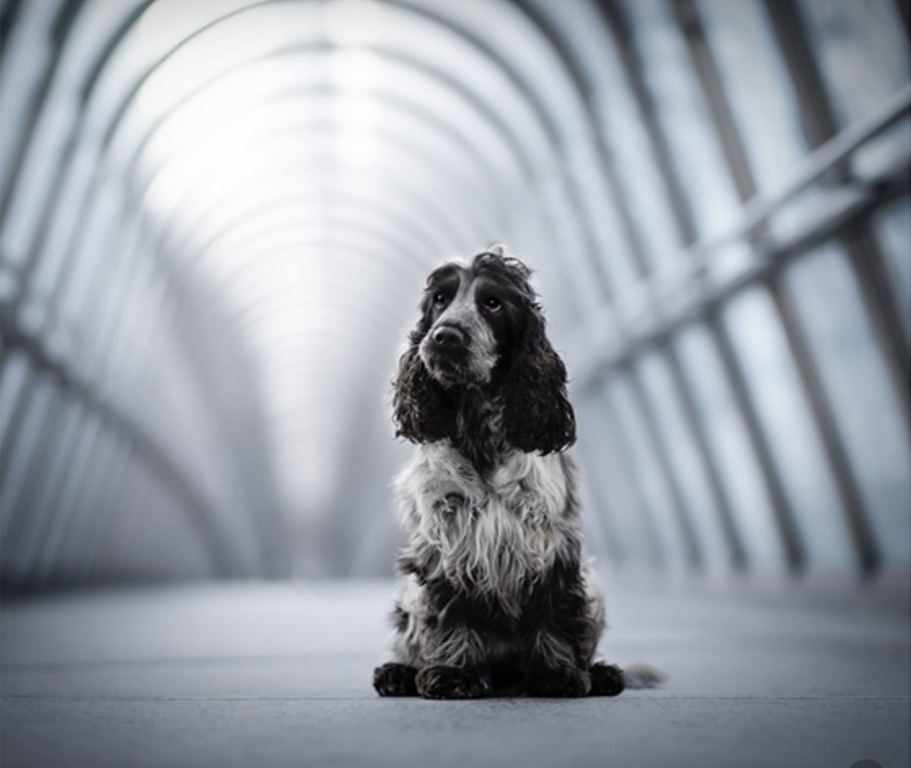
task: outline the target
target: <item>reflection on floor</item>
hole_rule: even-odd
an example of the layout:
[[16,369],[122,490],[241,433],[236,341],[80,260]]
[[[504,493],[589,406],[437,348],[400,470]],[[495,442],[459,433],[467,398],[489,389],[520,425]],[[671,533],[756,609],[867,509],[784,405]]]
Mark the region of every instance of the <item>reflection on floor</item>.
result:
[[120,589],[6,600],[2,609],[2,766],[182,766],[587,766],[750,766],[847,768],[866,758],[887,767],[909,765],[909,611],[906,585],[874,588],[708,586],[704,584],[652,585],[616,578],[608,591],[611,629],[602,648],[608,658],[624,664],[645,661],[662,668],[670,679],[661,690],[627,692],[616,699],[443,702],[379,699],[370,688],[371,668],[384,657],[390,584],[258,584]]

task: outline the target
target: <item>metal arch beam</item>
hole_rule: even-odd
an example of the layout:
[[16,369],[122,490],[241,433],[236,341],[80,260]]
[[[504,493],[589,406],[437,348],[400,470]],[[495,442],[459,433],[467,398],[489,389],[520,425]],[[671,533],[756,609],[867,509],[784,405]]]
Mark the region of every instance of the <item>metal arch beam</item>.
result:
[[[262,127],[252,138],[255,142],[248,145],[249,155],[266,145],[272,147],[289,138],[296,140],[288,142],[287,158],[300,157],[308,160],[319,159],[311,145],[302,146],[301,132],[306,131],[324,141],[334,135],[334,124],[317,112],[301,117],[292,124],[285,123],[275,126]],[[418,148],[398,131],[390,129],[371,132],[384,144],[385,150],[395,150],[401,163],[425,160],[433,163],[437,166],[447,165],[448,177],[462,176],[461,183],[474,187],[473,192],[478,193],[481,182],[478,177],[466,175],[465,171],[450,159],[451,153],[442,154],[443,148],[430,143],[425,147]],[[180,167],[183,156],[193,152],[197,145],[188,145],[184,150],[168,156],[167,160],[159,165],[139,194],[139,206],[145,210],[147,198],[161,178],[167,178],[167,174]],[[204,172],[207,166],[217,162],[220,166],[220,158],[205,152],[195,154],[197,158],[203,158],[196,164],[196,178],[189,181],[210,181]],[[169,195],[172,200],[170,207],[175,210],[180,209],[183,199]],[[331,98],[330,92],[320,91],[317,98]],[[404,125],[411,125],[410,115],[406,113]],[[320,162],[320,166],[334,166],[332,162]],[[185,195],[189,190],[185,184]],[[474,198],[477,194],[465,196]]]
[[[239,253],[255,247],[261,242],[267,247],[274,240],[294,232],[312,230],[324,226],[343,229],[347,227],[374,232],[381,240],[397,243],[397,265],[417,268],[425,264],[425,260],[417,258],[417,253],[433,251],[427,244],[428,238],[409,228],[410,221],[384,220],[379,205],[347,207],[338,204],[327,217],[324,202],[312,195],[308,197],[288,198],[285,205],[274,208],[258,207],[243,216],[241,221],[222,231],[215,249],[226,259],[232,259]],[[210,250],[208,245],[194,252],[199,260],[205,260]],[[342,201],[350,199],[346,195]],[[365,203],[363,198],[357,202]]]
[[[500,139],[502,149],[510,153],[515,165],[526,181],[532,181],[535,171],[535,161],[508,120],[495,109],[448,72],[434,67],[404,52],[375,47],[367,50],[386,66],[400,67],[416,73],[438,88],[454,96]],[[136,144],[126,165],[136,167],[140,155],[163,127],[176,115],[213,87],[260,64],[279,61],[287,58],[293,62],[296,58],[316,54],[334,55],[346,49],[318,44],[303,43],[278,48],[267,56],[241,61],[217,73],[162,113],[146,128],[141,139]],[[398,104],[402,111],[410,111],[440,132],[448,135],[454,142],[481,156],[479,147],[453,128],[450,122],[441,119],[418,100],[409,100],[398,94],[381,93],[376,87],[363,90],[375,96],[382,95],[382,102]],[[265,94],[260,101],[265,101],[282,95],[282,90]]]
[[[93,83],[91,81],[86,87],[84,95],[87,99]],[[113,43],[109,43],[105,51],[109,54],[115,47]],[[96,68],[95,74],[97,74],[99,70]],[[90,81],[92,80],[90,77]]]
[[[711,268],[712,259],[727,246],[751,236],[765,226],[771,217],[833,167],[841,163],[865,144],[880,135],[905,117],[911,105],[911,86],[906,86],[875,114],[840,133],[805,157],[787,183],[774,192],[754,197],[743,206],[741,218],[730,227],[719,234],[696,241],[687,248],[679,266],[655,275],[641,290],[662,304],[673,305],[689,283]],[[692,307],[683,307],[661,321],[658,326],[644,334],[638,333],[617,347],[605,348],[600,354],[601,361],[593,360],[578,369],[587,371],[580,378],[589,379],[599,369],[606,370],[627,357],[629,346],[638,343],[635,339],[662,336],[674,325],[694,315]],[[839,227],[846,216],[863,209],[866,204],[862,198],[882,196],[887,198],[895,195],[896,182],[900,183],[908,161],[906,156],[905,163],[868,182],[868,190],[858,190],[858,200],[852,201],[846,212],[842,203],[835,211],[833,220],[826,230]],[[718,304],[729,294],[738,291],[767,273],[771,267],[771,261],[765,261],[748,270],[742,277],[731,281],[703,299],[703,303]],[[770,243],[770,251],[780,258],[796,249],[803,248],[816,240],[799,233],[795,242]],[[579,339],[584,342],[586,329],[581,329]]]
[[[464,197],[451,197],[441,182],[432,183],[432,179],[416,180],[403,172],[383,181],[390,194],[401,195],[401,204],[423,208],[442,232],[446,232],[451,242],[471,245],[464,239],[468,233],[477,233],[481,236],[493,228],[482,210],[476,203],[473,211],[465,210],[461,217],[456,215],[463,206],[472,204]],[[178,221],[174,214],[187,215],[186,201],[194,199],[194,191],[207,182],[202,177],[192,187],[188,187],[181,198],[176,199],[171,214],[157,217],[156,228],[160,235],[159,246],[174,252],[186,252],[190,249],[196,232],[206,233],[207,222],[217,222],[229,213],[225,204],[235,199],[236,186],[222,186],[217,196],[206,199],[198,210],[191,212],[192,220]],[[253,184],[275,177],[276,163],[286,163],[290,154],[282,158],[265,158],[254,176],[234,182]],[[273,147],[277,146],[278,139],[292,139],[288,146],[290,151],[298,147],[297,134],[289,132],[275,140]],[[301,183],[305,190],[319,186],[319,181],[308,180]],[[400,157],[404,160],[411,157],[400,145]],[[256,205],[257,197],[250,194],[247,203]],[[270,190],[260,193],[269,197]],[[275,192],[285,192],[280,187]]]
[[[443,208],[441,203],[429,203],[421,193],[426,190],[403,176],[397,176],[392,189],[402,192],[402,200],[418,211],[423,211],[426,217],[441,233],[445,233],[446,241],[457,245],[464,242],[466,247],[473,245],[465,241],[465,235],[456,219]],[[216,235],[231,223],[225,220],[220,228],[216,214],[219,210],[218,203],[225,201],[222,197],[207,204],[198,214],[195,221],[183,232],[175,232],[174,222],[164,216],[154,223],[154,230],[157,234],[157,246],[160,250],[175,253],[194,253],[192,243],[193,232],[201,221],[208,217],[211,223],[209,227]],[[287,198],[287,194],[283,189],[264,189],[260,196],[251,199],[249,203],[251,210],[270,201],[279,202]],[[260,169],[259,173],[247,181],[255,182],[262,179],[272,178],[271,169],[267,166]],[[305,194],[314,193],[322,187],[316,182],[309,182],[299,188]],[[477,226],[474,230],[483,232],[483,226]]]
[[[403,150],[406,145],[404,141],[397,136],[389,135],[388,145],[397,147]],[[409,207],[421,206],[422,202],[427,200],[427,195],[411,195],[413,202],[409,203]],[[291,129],[287,127],[283,127],[283,132],[296,136],[296,132],[291,133]],[[180,203],[178,200],[173,206],[175,210],[180,208]],[[412,153],[402,152],[403,157],[410,157]],[[396,179],[400,184],[404,189],[405,185],[397,176]],[[148,183],[146,188],[150,187],[154,180],[154,179]],[[486,225],[480,225],[479,229],[487,228]],[[436,199],[437,196],[431,196],[431,199]],[[423,202],[423,206],[427,206],[427,202]],[[187,194],[188,196],[192,193],[188,190]],[[321,129],[325,126],[317,125]],[[466,183],[470,183],[470,180],[466,180]],[[434,216],[434,218],[440,218],[440,216]],[[386,135],[384,131],[381,136]],[[274,140],[274,136],[270,138]],[[453,229],[454,233],[457,230]],[[164,168],[160,171],[163,172]]]
[[[126,21],[128,22],[123,25],[118,33],[115,37],[116,38],[124,34],[125,34],[126,28],[130,26],[135,19],[135,15]],[[71,149],[74,144],[76,139],[76,132],[71,132],[69,144]],[[46,211],[50,211],[50,203],[54,196],[46,199]],[[108,47],[107,53],[113,51],[114,46],[112,45]],[[101,70],[100,69],[96,69],[96,72]]]
[[[343,294],[344,298],[333,297],[334,305],[342,307],[349,306],[356,315],[359,321],[366,318],[371,320],[371,327],[387,325],[391,330],[395,326],[396,311],[400,306],[396,296],[387,292],[382,293],[380,300],[371,302],[369,306],[359,302],[364,295],[353,290]],[[274,287],[250,289],[247,295],[237,295],[231,315],[235,318],[242,316],[249,320],[251,312],[261,304],[264,314],[274,304],[270,299],[275,298],[275,305],[281,306],[287,298],[280,290]],[[375,257],[375,251],[369,250],[366,244],[345,243],[341,248],[349,257],[353,255],[360,259],[371,260]],[[303,247],[320,248],[339,248],[338,242],[324,237],[316,236],[299,244]],[[234,272],[220,287],[223,291],[227,290],[238,281],[243,281],[247,272],[253,265],[249,262]],[[285,256],[287,251],[276,251],[266,256],[263,260]],[[295,252],[289,246],[287,252]]]
[[[529,104],[544,127],[554,147],[563,152],[567,146],[564,138],[565,120],[558,119],[557,115],[566,118],[562,111],[553,107],[533,85],[534,78],[512,60],[501,53],[501,47],[487,42],[484,35],[478,33],[479,28],[491,36],[497,35],[498,25],[479,26],[471,24],[465,15],[459,15],[459,9],[464,7],[458,3],[440,4],[448,13],[436,11],[410,0],[388,0],[389,4],[406,8],[455,29],[488,57],[494,60]],[[587,114],[581,92],[561,48],[553,46],[553,39],[548,30],[540,25],[540,19],[530,12],[524,3],[500,3],[502,8],[515,8],[542,32],[565,69],[561,74],[566,75],[570,86],[566,93],[578,98],[577,107],[582,114]],[[599,266],[598,252],[595,246],[596,237],[585,216],[578,221],[588,252],[588,265],[608,297],[611,295],[612,287],[607,275]],[[564,179],[569,198],[579,210],[586,210],[586,194],[572,175]],[[575,125],[575,129],[567,132],[575,139],[575,134],[589,135],[591,126],[583,120]],[[593,147],[597,142],[591,137]]]
[[[141,78],[139,83],[129,93],[126,101],[122,102],[113,119],[109,124],[106,140],[110,138],[112,128],[117,124],[125,109],[135,94],[140,84],[146,80],[154,70],[161,66],[162,62],[176,50],[186,44],[190,40],[229,17],[266,4],[267,3],[254,3],[237,10],[232,13],[214,20],[183,40],[163,57],[154,68],[150,70]],[[106,56],[115,49],[118,41],[113,40],[108,42],[105,48]],[[87,84],[84,96],[88,101],[94,82]],[[126,30],[123,30],[121,37],[125,36]]]
[[[242,279],[247,270],[255,267],[258,260],[276,256],[288,249],[297,247],[312,246],[317,239],[328,249],[339,242],[336,234],[330,235],[291,225],[271,231],[281,237],[281,242],[264,248],[261,256],[257,256],[255,260],[247,259],[232,263],[232,270],[213,283],[213,289],[219,292],[233,283],[236,279]],[[373,262],[385,251],[392,253],[412,253],[410,244],[396,236],[395,231],[385,230],[365,223],[358,217],[351,215],[343,227],[344,235],[352,235],[363,240],[377,243],[377,248],[374,252]],[[408,272],[418,270],[417,262],[405,262],[401,259],[395,259],[390,271],[388,264],[385,268],[399,279],[405,278]],[[227,259],[233,251],[223,251],[222,256]],[[335,219],[333,223],[346,220]],[[243,249],[239,245],[237,250]]]
[[[20,132],[22,138],[14,155],[14,166],[6,175],[6,182],[0,191],[0,222],[5,222],[22,163],[30,150],[30,144],[33,133],[31,129],[38,117],[43,106],[55,64],[51,64],[46,74],[47,82],[39,86],[39,94],[27,127]],[[101,45],[101,50],[93,64],[89,66],[86,81],[80,89],[80,98],[83,104],[87,102],[89,94],[94,87],[98,75],[106,64],[116,48],[116,43],[126,35],[144,11],[155,0],[132,0],[138,4],[127,13],[110,38]],[[76,140],[77,131],[73,130],[68,135],[60,151],[60,156],[65,164],[72,155]],[[46,224],[51,200],[56,197],[59,186],[54,186],[51,191],[51,195],[45,199],[44,210],[39,217],[40,222],[38,228],[39,235],[47,228],[40,223]],[[27,274],[31,269],[32,258],[24,264],[24,270]],[[57,46],[57,53],[62,53],[63,48],[61,32],[61,44]],[[71,26],[75,19],[69,18],[67,27]]]
[[[172,295],[179,298],[182,295],[184,288],[174,291],[173,289],[180,287],[173,281],[169,281],[165,277],[165,281],[170,283],[172,287]],[[198,355],[194,353],[188,355],[188,359],[192,364],[198,362]],[[184,342],[190,343],[188,337],[181,337]],[[126,298],[127,297],[121,297],[120,302],[122,306]],[[98,262],[95,268],[99,268],[102,266],[100,262]],[[73,258],[80,252],[77,251]]]
[[[591,125],[597,126],[599,121],[592,108],[591,95],[593,88],[590,68],[577,51],[568,33],[554,18],[560,15],[555,4],[540,0],[513,0],[540,28],[560,57],[572,82],[579,93],[583,108]],[[611,194],[610,202],[616,206],[618,218],[622,226],[624,239],[628,245],[634,268],[641,279],[648,271],[645,249],[634,223],[634,216],[626,204],[621,182],[614,171],[610,159],[611,154],[601,130],[592,130],[594,146],[600,166],[600,171]]]
[[[430,128],[433,136],[470,159],[475,169],[482,172],[486,167],[486,158],[477,145],[467,141],[463,135],[428,111],[423,109],[415,102],[410,102],[403,99],[384,96],[381,103],[384,108],[389,108],[392,115],[406,123],[413,122],[423,128]],[[267,104],[280,103],[286,100],[290,101],[300,96],[307,98],[332,98],[340,92],[320,85],[312,88],[294,89],[266,96],[258,103]],[[193,145],[183,146],[179,152],[169,156],[156,170],[155,175],[163,172],[172,162],[176,163],[181,154],[193,152]],[[404,146],[405,142],[391,132],[386,132],[394,145]],[[466,182],[478,185],[480,176],[470,178],[466,178]],[[508,218],[505,210],[496,213],[501,218]],[[144,184],[146,189],[152,185],[153,179]],[[449,153],[445,153],[445,161],[448,162]],[[140,159],[134,158],[133,163],[138,164]]]
[[7,45],[9,38],[9,34],[12,28],[17,21],[17,17],[21,8],[22,0],[5,0],[0,9],[0,62],[1,64],[8,49]]
[[[424,229],[427,221],[419,215],[414,215],[411,210],[386,207],[387,199],[380,197],[359,197],[350,192],[343,196],[340,194],[338,199],[356,201],[359,209],[372,212],[394,221],[394,225],[398,230],[406,231],[416,243],[426,242],[434,244],[436,236],[432,231]],[[268,200],[256,207],[248,209],[242,216],[235,217],[211,236],[208,240],[195,249],[194,253],[198,259],[203,259],[224,238],[230,238],[233,231],[264,218],[268,214],[277,214],[282,212],[282,208],[274,205]],[[281,198],[286,209],[290,211],[290,206],[308,206],[317,199],[315,190],[309,194]],[[417,265],[426,266],[425,262],[421,260],[411,259],[411,250],[403,254]]]
[[19,140],[10,153],[11,168],[7,169],[0,190],[0,223],[5,223],[12,197],[12,192],[16,187],[25,157],[28,140],[33,133],[56,73],[64,47],[62,43],[75,21],[82,6],[82,0],[61,0],[60,8],[55,19],[51,33],[54,44],[50,59],[37,85],[37,92],[34,98],[34,105],[26,117],[26,124],[19,134]]
[[[140,451],[138,455],[142,455],[148,458],[148,452],[142,451]],[[75,135],[71,133],[71,138],[74,142],[75,140]]]
[[[511,146],[521,146],[518,136],[510,127],[510,121],[466,86],[465,82],[453,78],[449,73],[411,56],[407,52],[407,48],[403,51],[389,50],[373,46],[367,49],[376,55],[406,62],[408,66],[420,69],[423,73],[444,84],[469,100],[488,121],[496,125],[498,132],[510,139],[507,143]],[[176,50],[207,30],[235,15],[255,8],[286,0],[267,0],[263,2],[254,3],[229,15],[218,18],[194,34],[184,40],[181,44],[165,54],[153,68],[149,70],[124,98],[112,118],[104,135],[103,144],[108,145],[143,84],[153,76]],[[240,62],[222,73],[218,73],[201,86],[205,87],[220,77],[255,62],[260,61],[266,57],[256,57],[250,60]],[[291,50],[298,49],[303,46],[299,44],[294,46],[278,48],[268,55],[279,56]],[[527,159],[523,163],[527,173],[531,167]],[[191,98],[195,92],[180,101]],[[171,108],[179,107],[180,103]]]
[[[459,81],[451,79],[446,72],[438,71],[428,75],[445,84],[449,90],[455,92],[476,110],[479,116],[493,127],[491,128],[503,136],[506,146],[518,146],[518,134],[511,132],[508,121],[499,118],[498,114],[474,96],[472,92],[464,88]],[[96,176],[86,194],[82,195],[79,205],[83,208],[77,219],[84,219],[86,215],[85,209],[96,196],[99,180]],[[520,153],[517,148],[514,157],[526,174],[531,172],[531,158]],[[136,163],[136,156],[165,117],[154,124],[141,142],[137,145],[130,163]],[[410,66],[415,67],[419,66],[419,62],[396,56],[388,52],[377,52],[377,55],[386,56],[400,60]],[[250,62],[244,62],[235,69],[239,69],[261,60],[255,59]],[[180,103],[182,103],[194,97],[198,91],[194,92]],[[112,131],[108,130],[108,143],[112,140]],[[63,261],[68,264],[71,260],[64,255]],[[222,73],[208,83],[228,74]],[[284,55],[285,49],[275,55]],[[297,46],[287,51],[298,50]],[[50,231],[47,227],[44,231]]]
[[[209,30],[239,15],[267,6],[287,3],[294,0],[258,0],[218,17],[189,35],[163,55],[156,65],[149,70],[130,91],[117,109],[105,135],[105,144],[110,140],[111,132],[121,121],[126,110],[130,107],[142,85],[180,49]],[[536,116],[540,125],[553,144],[557,144],[557,134],[553,123],[535,99],[529,98],[532,92],[524,86],[518,74],[510,65],[508,60],[498,54],[495,49],[485,45],[463,26],[458,28],[457,35],[463,39],[482,56],[504,72]],[[407,45],[400,50],[386,50],[382,46],[372,45],[365,48],[372,52],[408,60],[411,66],[416,66],[439,79],[457,83],[462,92],[470,95],[475,102],[484,103],[466,85],[465,81],[453,80],[449,73],[409,55]],[[432,13],[427,8],[389,1],[383,4],[389,7],[396,7],[435,22],[441,27],[453,31],[457,29],[441,15]],[[510,120],[500,119],[500,126],[508,126]],[[278,49],[271,54],[280,53],[282,49]],[[259,55],[254,61],[264,58]],[[489,114],[498,114],[495,110]]]
[[234,571],[232,564],[235,560],[230,543],[222,536],[220,526],[215,522],[217,515],[207,504],[204,496],[181,468],[123,413],[100,399],[88,383],[74,377],[71,372],[46,355],[40,340],[32,338],[22,331],[12,318],[3,318],[3,339],[8,346],[25,348],[34,365],[59,380],[69,394],[91,411],[106,427],[109,432],[142,456],[143,463],[183,501],[191,523],[199,535],[204,549],[209,551],[216,574],[229,575]]
[[[118,480],[124,455],[130,452],[125,445],[122,455],[114,437],[100,428],[97,437],[87,454],[85,467],[75,491],[60,505],[59,514],[67,523],[60,545],[55,554],[57,563],[63,562],[64,572],[72,578],[76,575],[81,559],[83,567],[87,564],[91,538],[89,534],[93,527],[94,516],[99,515],[105,490]],[[98,530],[105,529],[102,524]]]
[[[415,223],[422,223],[424,219],[424,217],[418,217]],[[209,247],[208,245],[203,248],[206,249]],[[214,239],[212,240],[216,239],[218,238],[212,238]],[[219,237],[221,236],[220,234]]]
[[[199,35],[204,30],[212,27],[222,19],[217,19],[192,35],[186,38],[160,60],[156,66],[147,72],[127,95],[126,100],[122,102],[120,108],[115,112],[114,119],[109,122],[108,129],[105,136],[105,141],[109,140],[112,132],[129,103],[132,99],[142,82],[148,79],[148,78],[154,70],[161,66],[162,61],[176,49],[186,44],[187,41]],[[90,94],[91,88],[87,88],[85,96],[87,100]],[[264,5],[262,3],[252,6],[246,6],[243,10],[247,10],[252,7]],[[112,44],[107,47],[113,51],[114,45]],[[243,11],[239,10],[234,13],[239,13]]]
[[[181,297],[187,287],[169,280],[168,285],[171,298],[176,300],[178,309],[187,302],[182,302]],[[225,424],[227,435],[227,444],[237,444],[236,435],[231,436],[231,432],[236,431],[232,419],[221,419],[220,423]],[[189,363],[188,367],[190,372],[198,362],[198,355],[190,349],[178,350],[178,355],[181,351],[185,353],[185,360]],[[178,339],[177,348],[182,346],[181,342],[185,343],[189,341],[186,336],[182,335]],[[237,458],[226,454],[224,458],[229,463],[236,463]],[[121,306],[127,305],[128,297],[124,296],[120,298]],[[200,426],[207,428],[211,427],[211,423],[200,422]],[[165,450],[162,446],[158,452],[165,456]],[[155,437],[147,437],[147,440],[155,441]],[[247,462],[242,462],[241,466],[246,468]],[[144,457],[145,453],[138,453],[137,456]],[[141,426],[137,424],[136,429],[141,430]],[[247,479],[255,482],[255,477]],[[217,516],[213,514],[213,521]]]
[[256,7],[264,6],[268,3],[256,3],[215,20],[186,38],[177,46],[169,51],[158,63],[153,69],[148,71],[130,91],[114,115],[113,119],[110,121],[108,130],[105,135],[105,143],[109,140],[112,131],[120,121],[123,115],[142,83],[150,77],[153,71],[161,66],[163,62],[176,50],[186,44],[191,40],[196,38],[206,30],[212,28],[222,21],[233,16]]

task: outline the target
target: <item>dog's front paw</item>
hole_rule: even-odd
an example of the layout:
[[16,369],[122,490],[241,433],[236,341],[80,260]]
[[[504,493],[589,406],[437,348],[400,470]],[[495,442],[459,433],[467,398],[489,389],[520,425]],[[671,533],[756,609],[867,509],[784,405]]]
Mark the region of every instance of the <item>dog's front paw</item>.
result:
[[417,689],[415,681],[417,671],[414,667],[396,663],[387,663],[374,670],[373,684],[375,689],[380,696],[417,696]]
[[531,671],[526,675],[524,687],[526,694],[533,697],[554,698],[582,697],[587,695],[591,687],[591,680],[588,673],[576,668],[568,667],[549,668],[539,667]]
[[433,699],[463,699],[482,698],[490,695],[491,689],[489,678],[482,670],[476,667],[429,666],[422,669],[417,673],[416,680],[417,691],[423,697]]
[[597,662],[590,667],[591,686],[590,696],[616,696],[624,690],[625,684],[623,672],[619,667],[602,662]]

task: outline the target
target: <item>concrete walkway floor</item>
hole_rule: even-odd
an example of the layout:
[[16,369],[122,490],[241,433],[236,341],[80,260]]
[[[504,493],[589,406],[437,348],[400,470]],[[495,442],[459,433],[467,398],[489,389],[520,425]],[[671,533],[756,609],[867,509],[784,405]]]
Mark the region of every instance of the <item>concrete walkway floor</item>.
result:
[[661,690],[627,692],[615,699],[438,701],[379,699],[370,687],[372,669],[384,656],[392,589],[389,584],[247,584],[119,589],[4,600],[2,608],[2,706],[0,710],[0,764],[4,768],[92,768],[143,766],[268,768],[272,766],[460,766],[594,766],[834,768],[909,766],[909,618],[907,589],[661,585],[618,579],[608,589],[611,629],[602,646],[607,658],[624,664],[645,661],[662,668],[670,678]]

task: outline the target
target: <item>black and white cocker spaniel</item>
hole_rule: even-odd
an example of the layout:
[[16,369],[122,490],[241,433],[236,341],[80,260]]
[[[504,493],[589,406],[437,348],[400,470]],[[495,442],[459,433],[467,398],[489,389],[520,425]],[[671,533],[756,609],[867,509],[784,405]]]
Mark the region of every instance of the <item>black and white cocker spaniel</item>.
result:
[[593,661],[604,622],[604,604],[582,555],[576,469],[564,450],[575,441],[575,417],[567,395],[565,366],[546,338],[541,306],[529,282],[530,269],[497,246],[475,256],[470,264],[447,263],[429,275],[419,322],[400,361],[393,400],[397,434],[419,445],[396,483],[409,544],[396,563],[405,579],[393,613],[395,661],[376,668],[373,687],[383,696],[417,695],[439,699],[513,695],[565,697],[620,694],[625,680],[619,667]]

